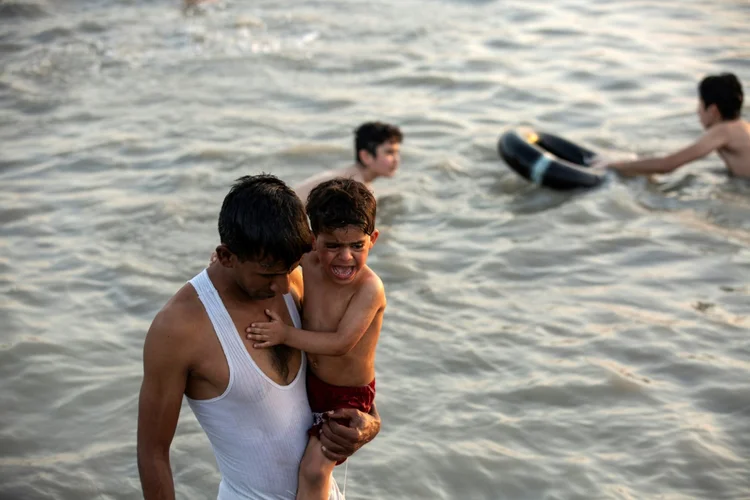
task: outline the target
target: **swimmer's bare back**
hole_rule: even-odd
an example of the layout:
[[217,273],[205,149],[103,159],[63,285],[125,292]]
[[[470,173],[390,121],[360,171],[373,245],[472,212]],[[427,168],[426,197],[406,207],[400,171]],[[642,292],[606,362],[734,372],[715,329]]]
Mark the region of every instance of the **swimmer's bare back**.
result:
[[717,150],[718,153],[731,173],[736,176],[746,178],[750,178],[750,123],[740,119],[723,123],[719,125],[725,128],[726,140],[725,145]]

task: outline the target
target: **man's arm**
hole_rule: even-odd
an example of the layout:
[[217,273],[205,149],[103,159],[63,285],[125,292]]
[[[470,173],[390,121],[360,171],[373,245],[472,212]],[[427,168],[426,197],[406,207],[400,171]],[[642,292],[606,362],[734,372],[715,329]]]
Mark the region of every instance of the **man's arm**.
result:
[[254,323],[245,331],[248,332],[247,338],[255,342],[254,348],[267,348],[279,344],[284,344],[309,353],[336,356],[342,356],[349,352],[359,341],[368,329],[376,315],[385,305],[385,295],[382,283],[376,276],[363,284],[362,288],[356,292],[349,305],[335,332],[318,332],[294,328],[283,322],[277,313],[267,310],[266,314],[272,318],[272,322]]
[[[323,426],[319,437],[322,445],[324,455],[331,460],[339,462],[350,456],[360,448],[374,439],[381,429],[381,420],[374,403],[369,414],[353,409],[339,409],[326,414],[326,421]],[[348,420],[348,425],[341,424],[336,420]]]
[[699,159],[724,146],[728,140],[725,128],[720,124],[712,127],[699,139],[689,146],[668,156],[627,162],[616,162],[606,166],[615,170],[626,176],[656,174],[663,174],[671,172],[685,164]]
[[174,325],[169,323],[168,314],[163,311],[157,315],[146,337],[144,348],[144,375],[139,400],[137,442],[137,456],[139,473],[145,500],[173,500],[175,496],[169,453],[170,446],[175,432],[188,374],[188,367],[184,337],[179,335]]

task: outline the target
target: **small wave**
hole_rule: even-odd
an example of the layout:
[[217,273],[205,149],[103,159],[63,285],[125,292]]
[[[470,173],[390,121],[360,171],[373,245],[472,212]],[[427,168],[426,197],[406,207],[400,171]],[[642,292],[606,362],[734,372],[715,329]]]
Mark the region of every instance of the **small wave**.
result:
[[0,0],[0,20],[25,19],[33,19],[47,16],[48,14],[46,4],[35,2],[26,2],[16,1]]
[[194,151],[184,154],[175,160],[175,164],[193,164],[202,162],[221,161],[230,161],[242,156],[242,151],[214,148],[208,148]]
[[400,87],[429,87],[452,88],[457,86],[458,82],[453,78],[448,76],[432,75],[426,75],[422,76],[403,76],[384,79],[374,83],[378,85],[388,85]]
[[60,42],[64,39],[68,39],[74,37],[74,32],[70,29],[62,27],[54,27],[54,28],[43,30],[31,37],[31,39],[38,43],[43,43]]
[[715,65],[721,67],[734,68],[736,72],[741,68],[746,70],[746,69],[750,68],[750,54],[738,54],[734,56],[724,57],[714,60]]
[[42,37],[50,39],[46,42],[55,42],[35,47],[30,53],[21,60],[16,61],[9,65],[9,73],[26,82],[32,83],[32,87],[38,85],[42,94],[46,93],[51,86],[59,90],[78,80],[82,75],[95,71],[99,68],[101,60],[101,47],[81,41],[72,41],[64,43],[59,43],[59,38],[65,34],[58,30],[52,30]]

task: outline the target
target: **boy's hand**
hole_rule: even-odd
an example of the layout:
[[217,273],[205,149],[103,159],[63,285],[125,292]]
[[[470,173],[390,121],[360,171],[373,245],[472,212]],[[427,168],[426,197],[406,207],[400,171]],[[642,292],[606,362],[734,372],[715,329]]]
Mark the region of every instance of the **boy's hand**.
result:
[[638,159],[637,155],[634,153],[617,152],[612,154],[598,154],[593,157],[588,164],[592,169],[598,172],[604,172],[609,170],[619,172],[620,165],[635,161]]
[[246,330],[247,334],[247,339],[254,341],[253,348],[268,348],[279,344],[283,344],[286,340],[288,330],[289,326],[284,323],[279,315],[273,311],[266,308],[265,313],[271,318],[270,322],[253,323]]
[[593,158],[589,164],[589,167],[593,170],[600,172],[604,172],[612,161],[608,158],[600,155],[598,155]]

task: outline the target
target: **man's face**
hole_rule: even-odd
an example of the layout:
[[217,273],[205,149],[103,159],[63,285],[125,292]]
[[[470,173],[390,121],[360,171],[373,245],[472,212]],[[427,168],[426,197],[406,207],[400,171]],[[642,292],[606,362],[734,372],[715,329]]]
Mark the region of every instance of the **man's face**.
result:
[[379,234],[376,229],[371,235],[365,234],[362,230],[354,226],[348,226],[329,232],[322,232],[316,236],[313,247],[317,252],[321,265],[326,276],[336,283],[341,284],[353,283],[360,270],[366,265],[367,257]]
[[238,268],[238,284],[248,296],[251,300],[262,300],[271,298],[279,294],[284,294],[289,293],[290,284],[289,277],[290,273],[297,267],[298,263],[296,263],[290,268],[278,263],[247,261],[245,262],[240,262]]
[[379,145],[376,149],[376,153],[375,157],[366,152],[363,156],[365,157],[365,166],[371,170],[379,176],[391,177],[395,175],[400,163],[400,153],[401,143],[393,141],[389,141]]
[[288,269],[284,264],[267,260],[263,261],[256,261],[252,260],[240,261],[237,256],[224,247],[223,252],[221,245],[217,250],[218,257],[222,265],[233,270],[236,284],[247,296],[251,300],[264,300],[272,298],[279,294],[285,294],[289,292],[290,283],[288,275],[299,265],[299,261]]

